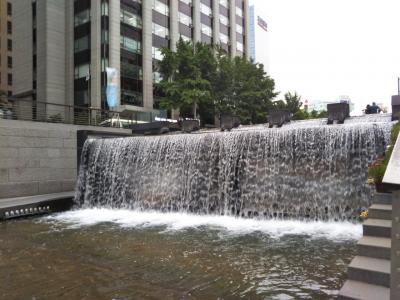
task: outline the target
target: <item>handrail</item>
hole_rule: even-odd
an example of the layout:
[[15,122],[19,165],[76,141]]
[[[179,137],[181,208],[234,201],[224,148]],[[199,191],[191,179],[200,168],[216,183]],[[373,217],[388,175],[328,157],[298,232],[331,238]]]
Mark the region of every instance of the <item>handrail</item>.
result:
[[20,120],[29,121],[55,123],[109,127],[127,127],[132,124],[145,123],[154,121],[156,117],[160,117],[161,113],[153,112],[131,111],[119,111],[90,107],[70,105],[33,100],[29,98],[20,98],[0,96],[0,119]]

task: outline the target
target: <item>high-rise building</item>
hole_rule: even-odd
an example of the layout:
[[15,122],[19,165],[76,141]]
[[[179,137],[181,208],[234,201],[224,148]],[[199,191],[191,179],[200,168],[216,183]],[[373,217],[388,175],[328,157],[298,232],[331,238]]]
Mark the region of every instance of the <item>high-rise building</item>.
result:
[[13,28],[12,17],[12,2],[3,0],[0,3],[0,90],[11,96],[12,91],[13,77],[12,73],[13,61],[12,50],[13,46],[12,35]]
[[261,12],[257,10],[256,6],[251,5],[249,9],[249,55],[251,59],[255,62],[264,64],[264,67],[267,72],[269,72],[269,42],[268,25],[264,18],[260,16]]
[[30,97],[34,100],[55,103],[98,108],[107,108],[105,91],[107,82],[106,77],[106,67],[115,68],[120,71],[120,111],[139,111],[150,112],[157,107],[157,97],[154,93],[154,82],[160,79],[155,66],[161,55],[160,48],[167,47],[174,49],[179,38],[213,44],[218,43],[233,56],[238,55],[248,55],[248,0],[76,0],[72,1],[48,0],[13,0],[13,16],[15,25],[14,82],[13,90],[15,97]]

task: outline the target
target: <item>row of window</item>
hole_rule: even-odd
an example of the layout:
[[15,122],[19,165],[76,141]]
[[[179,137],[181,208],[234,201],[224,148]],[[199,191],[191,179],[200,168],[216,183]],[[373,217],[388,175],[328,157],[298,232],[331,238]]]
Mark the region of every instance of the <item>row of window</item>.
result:
[[[12,86],[13,80],[12,74],[7,74],[7,82],[9,86]],[[1,72],[0,74],[0,85],[1,83]]]
[[[12,51],[12,40],[11,39],[7,39],[7,49],[8,51]],[[1,44],[0,42],[0,46],[1,48]]]

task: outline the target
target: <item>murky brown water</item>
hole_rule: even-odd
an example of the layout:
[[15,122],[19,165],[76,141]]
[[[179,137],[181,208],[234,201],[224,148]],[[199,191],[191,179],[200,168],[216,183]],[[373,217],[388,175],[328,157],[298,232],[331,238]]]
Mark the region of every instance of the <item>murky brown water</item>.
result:
[[259,231],[249,232],[245,234],[233,234],[214,226],[202,226],[177,230],[166,230],[166,226],[126,227],[111,222],[74,227],[58,220],[29,219],[0,223],[0,299],[189,299],[334,299],[345,278],[346,265],[355,254],[356,239],[334,241],[328,237],[312,238],[306,235],[285,235],[278,237]]

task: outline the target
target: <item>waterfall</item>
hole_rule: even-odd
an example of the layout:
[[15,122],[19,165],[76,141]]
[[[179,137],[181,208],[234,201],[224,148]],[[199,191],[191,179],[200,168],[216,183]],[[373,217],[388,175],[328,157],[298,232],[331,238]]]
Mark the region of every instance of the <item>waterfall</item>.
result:
[[384,152],[392,126],[388,118],[376,117],[372,120],[366,118],[352,119],[344,125],[323,125],[323,120],[295,122],[281,128],[268,129],[264,126],[247,127],[229,132],[212,131],[207,133],[107,139],[89,139],[84,146],[76,193],[76,204],[81,207],[98,207],[127,208],[137,210],[177,211],[201,214],[231,215],[240,217],[313,219],[324,220],[357,219],[360,209],[368,207],[373,188],[367,184],[368,165]]

